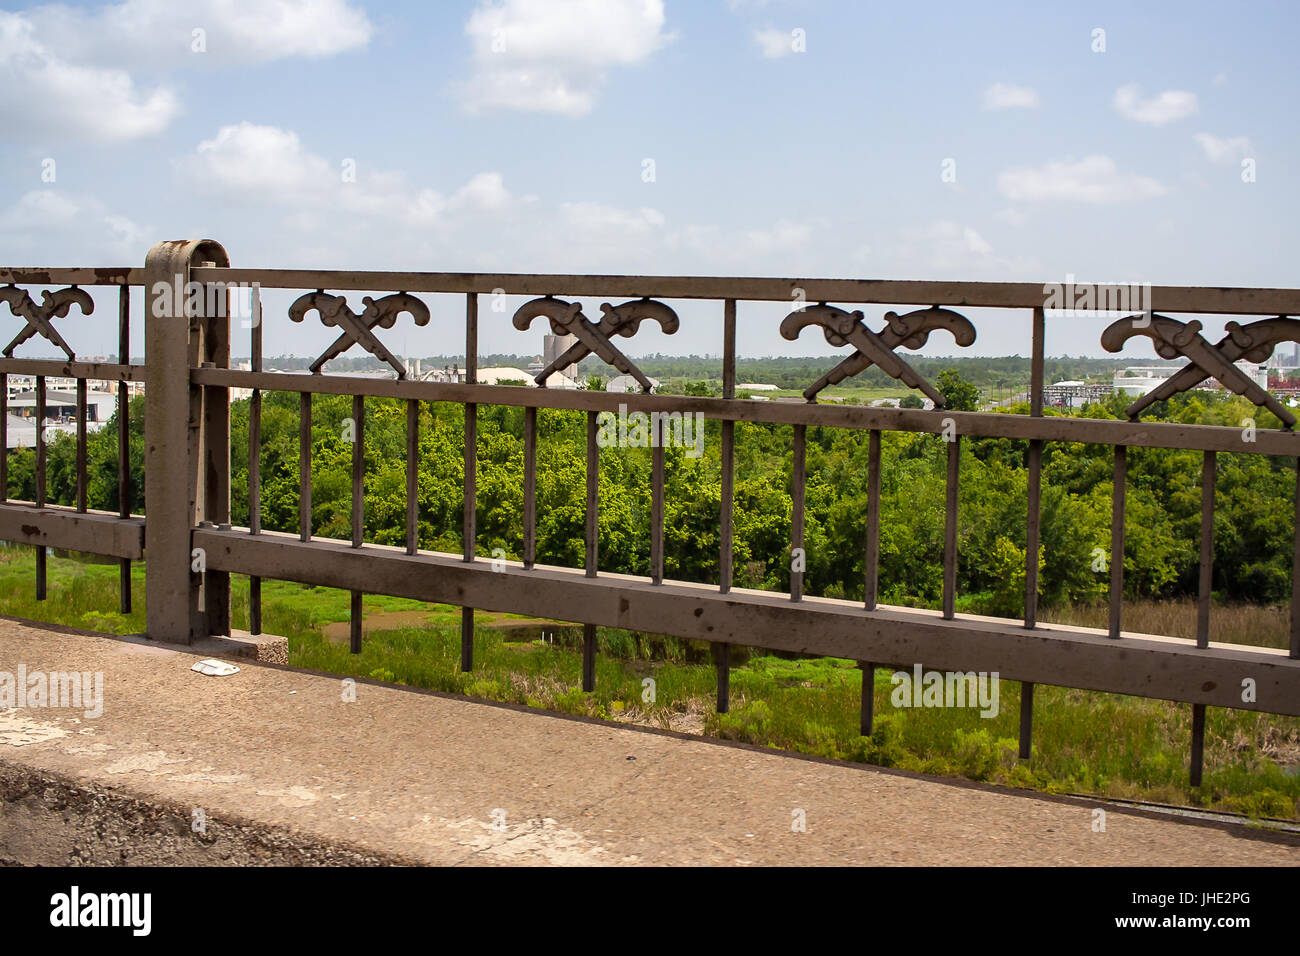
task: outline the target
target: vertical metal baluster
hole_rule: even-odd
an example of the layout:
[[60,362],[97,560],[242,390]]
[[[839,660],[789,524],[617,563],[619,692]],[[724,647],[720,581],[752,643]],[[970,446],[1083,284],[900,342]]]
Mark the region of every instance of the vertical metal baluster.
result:
[[652,503],[651,514],[651,579],[653,584],[661,584],[663,579],[664,559],[664,438],[664,421],[660,413],[652,413],[651,431],[652,435]]
[[862,677],[861,709],[860,718],[860,736],[870,736],[873,731],[874,709],[874,682],[875,664],[870,662],[858,662]]
[[300,395],[299,447],[300,457],[300,477],[299,484],[300,500],[299,509],[300,539],[304,542],[310,541],[312,536],[312,493],[311,482],[312,460],[312,393],[304,391]]
[[878,602],[879,532],[880,518],[881,450],[881,431],[872,428],[869,433],[868,466],[868,508],[864,576],[864,608],[869,611],[875,610]]
[[8,373],[0,373],[0,502],[7,502],[9,498],[8,491],[8,431],[7,427],[8,411]]
[[1024,625],[1026,629],[1036,628],[1039,587],[1039,560],[1041,529],[1041,477],[1043,444],[1042,440],[1032,439],[1028,447],[1028,472],[1027,495],[1028,500],[1026,544],[1026,579]]
[[[1036,626],[1039,546],[1041,531],[1041,465],[1043,444],[1041,440],[1030,440],[1028,455],[1028,503],[1027,522],[1025,627],[1031,629]],[[1031,417],[1042,417],[1044,374],[1045,324],[1045,309],[1037,306],[1032,313],[1030,404]],[[1034,686],[1033,682],[1021,682],[1019,759],[1028,759],[1032,752],[1032,729]]]
[[791,490],[792,498],[791,542],[790,597],[793,602],[802,601],[804,572],[795,570],[795,561],[803,564],[806,560],[804,549],[804,520],[806,485],[806,425],[793,425],[793,434]]
[[[734,420],[728,419],[721,422],[721,460],[719,589],[722,594],[731,591],[733,576],[734,450]],[[724,325],[722,398],[728,400],[735,399],[736,369],[736,299],[724,300]],[[729,676],[730,644],[714,645],[715,666],[717,673],[717,713],[727,713],[729,705]]]
[[950,621],[954,616],[956,577],[957,524],[960,447],[960,436],[954,434],[951,440],[947,442],[947,472],[946,476],[943,599],[942,617]]
[[87,512],[87,380],[78,377],[76,393],[77,410],[76,459],[76,511],[83,513]]
[[[249,528],[251,536],[261,533],[260,499],[260,457],[262,401],[260,389],[254,388],[251,393],[249,409],[249,442],[248,457],[249,493]],[[252,322],[250,332],[250,367],[253,372],[262,372],[262,316],[260,289],[255,287],[251,293]],[[261,577],[254,575],[249,577],[249,605],[248,622],[250,635],[262,634]]]
[[1296,484],[1293,535],[1293,565],[1291,615],[1290,659],[1300,659],[1300,456],[1296,460]]
[[[463,558],[465,562],[473,562],[476,548],[476,464],[477,442],[477,407],[475,403],[466,403],[464,407],[465,446],[464,451],[464,509]],[[466,384],[477,384],[477,346],[478,302],[476,293],[466,293]],[[474,608],[462,607],[462,625],[461,670],[468,673],[473,667]]]
[[1207,648],[1209,641],[1210,610],[1212,586],[1214,517],[1216,466],[1216,452],[1206,450],[1203,454],[1202,477],[1201,536],[1200,549],[1197,634],[1197,648]]
[[[35,477],[36,491],[36,506],[44,507],[46,492],[46,453],[44,429],[46,406],[45,377],[37,375],[36,380],[36,428],[35,432],[36,450],[36,473]],[[45,546],[39,544],[36,548],[36,601],[46,600],[47,570],[47,552]]]
[[419,429],[419,399],[409,399],[407,403],[406,488],[406,550],[409,555],[414,555],[418,549],[418,451]]
[[[364,525],[364,396],[354,394],[352,402],[353,434],[352,465],[352,515],[352,547],[357,550],[362,546]],[[354,589],[351,593],[350,623],[351,653],[360,654],[362,650],[362,631],[363,619],[362,592]]]
[[[864,608],[868,611],[876,610],[878,598],[879,532],[881,465],[881,431],[872,428],[869,432],[868,461],[868,512],[864,575]],[[867,737],[872,733],[874,716],[874,683],[875,663],[859,661],[858,665],[862,673],[862,692],[860,722],[860,734]]]
[[1116,445],[1113,454],[1113,476],[1110,583],[1109,637],[1115,639],[1121,638],[1124,570],[1126,484],[1127,466],[1127,446]]
[[[118,483],[119,517],[124,519],[130,517],[131,503],[129,387],[126,381],[120,381],[118,386],[117,407],[118,429]],[[118,363],[124,366],[129,364],[129,310],[130,288],[124,284],[119,291],[119,338]],[[119,590],[120,612],[125,615],[132,612],[132,597],[131,560],[123,557],[119,563]]]
[[530,570],[535,566],[536,548],[536,457],[537,407],[529,406],[525,410],[524,445],[524,497],[523,516],[524,528],[523,561],[524,568]]
[[1206,714],[1206,704],[1192,704],[1191,744],[1189,782],[1192,787],[1201,787],[1203,770],[1204,737]]
[[[589,410],[586,417],[586,511],[585,572],[587,577],[594,578],[598,572],[599,447],[597,441],[597,412]],[[584,692],[593,692],[595,678],[596,627],[592,624],[584,624],[583,641],[582,686]]]
[[[1208,648],[1210,631],[1210,617],[1213,575],[1213,542],[1217,452],[1206,450],[1203,454],[1202,473],[1201,536],[1200,549],[1197,628],[1197,648]],[[1194,787],[1201,786],[1203,771],[1204,737],[1206,704],[1193,704],[1192,716],[1190,766],[1190,784]]]

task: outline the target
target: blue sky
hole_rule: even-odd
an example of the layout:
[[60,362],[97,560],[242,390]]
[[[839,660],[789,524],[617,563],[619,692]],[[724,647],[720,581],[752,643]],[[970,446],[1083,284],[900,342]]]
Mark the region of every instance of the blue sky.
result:
[[[1261,3],[1237,10],[1206,3],[1096,4],[892,4],[794,0],[516,0],[383,4],[344,0],[133,0],[121,4],[5,5],[0,10],[0,262],[16,265],[136,265],[158,239],[212,236],[244,266],[1053,281],[1078,280],[1295,287],[1300,170],[1294,3]],[[684,305],[678,335],[639,334],[627,351],[719,352],[718,306]],[[741,305],[742,354],[823,354],[832,350],[816,335],[789,344],[774,331],[783,309],[776,305]],[[396,352],[454,352],[459,304],[432,297],[434,324],[386,333]],[[1027,353],[1027,315],[989,313],[969,354]],[[332,337],[287,322],[283,297],[268,296],[267,352],[308,352]],[[1106,319],[1050,319],[1049,354],[1102,354],[1096,338]],[[504,316],[486,316],[482,351],[539,352],[539,334],[517,335]],[[81,352],[112,351],[112,322],[89,320],[75,334]],[[938,335],[927,353],[954,352]],[[1134,360],[1152,355],[1134,340]]]

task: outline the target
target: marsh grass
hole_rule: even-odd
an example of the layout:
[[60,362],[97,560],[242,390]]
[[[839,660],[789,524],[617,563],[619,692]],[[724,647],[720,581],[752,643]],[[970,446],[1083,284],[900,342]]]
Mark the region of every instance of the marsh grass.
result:
[[[263,629],[288,637],[294,666],[607,719],[696,731],[721,738],[827,757],[1055,792],[1074,792],[1195,806],[1300,820],[1300,719],[1213,708],[1208,713],[1204,784],[1195,791],[1186,785],[1191,708],[1187,705],[1039,685],[1035,702],[1034,749],[1028,762],[1016,759],[1020,685],[1001,681],[998,715],[985,719],[973,708],[894,708],[889,671],[877,670],[873,689],[876,719],[870,738],[857,733],[861,675],[854,662],[830,658],[792,659],[759,651],[733,657],[731,713],[714,713],[715,674],[704,643],[600,628],[595,693],[581,692],[580,628],[557,626],[555,642],[511,640],[511,632],[484,625],[475,630],[475,670],[460,674],[460,609],[374,595],[364,597],[366,614],[423,611],[427,625],[369,632],[359,656],[323,636],[323,626],[348,619],[349,592],[278,581],[263,581]],[[47,602],[34,602],[34,561],[32,548],[0,548],[0,613],[118,634],[144,631],[143,567],[133,567],[135,599],[131,616],[117,615],[118,566],[50,557]],[[1272,607],[1215,608],[1216,639],[1273,646],[1285,640],[1286,614]],[[1126,629],[1194,637],[1195,603],[1149,602],[1126,606]],[[1044,619],[1087,626],[1105,626],[1105,606],[1074,606],[1043,614]],[[237,628],[247,626],[247,578],[233,577],[232,618]],[[647,676],[655,680],[653,703],[642,699]]]

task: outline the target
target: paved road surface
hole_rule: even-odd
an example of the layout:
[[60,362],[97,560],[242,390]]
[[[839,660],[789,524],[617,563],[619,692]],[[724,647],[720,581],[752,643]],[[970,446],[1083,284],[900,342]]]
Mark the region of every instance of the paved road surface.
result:
[[[105,712],[95,720],[68,709],[0,711],[0,858],[57,862],[60,854],[97,862],[114,853],[123,861],[245,862],[251,857],[224,838],[201,842],[184,824],[199,809],[215,834],[288,828],[280,843],[327,848],[300,858],[351,863],[372,856],[441,864],[1089,864],[1292,865],[1300,863],[1300,847],[1231,831],[1110,809],[1105,832],[1094,832],[1091,806],[930,780],[367,684],[356,685],[356,702],[344,702],[340,679],[249,665],[233,677],[206,677],[189,670],[197,656],[138,642],[51,630],[0,619],[0,670],[103,672]],[[63,777],[80,797],[29,782]],[[154,816],[152,837],[131,828]],[[78,812],[99,814],[97,824],[78,823]],[[802,810],[807,832],[794,832],[795,813]],[[105,818],[125,829],[106,837]],[[259,849],[251,859],[284,861]]]

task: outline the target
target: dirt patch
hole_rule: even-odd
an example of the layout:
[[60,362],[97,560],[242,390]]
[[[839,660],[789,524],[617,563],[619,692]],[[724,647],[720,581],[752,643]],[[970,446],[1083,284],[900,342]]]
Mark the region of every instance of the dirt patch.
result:
[[[407,611],[393,611],[363,614],[362,629],[363,635],[378,631],[387,631],[431,626],[433,616],[432,612],[421,610],[409,610]],[[325,638],[334,643],[345,644],[350,641],[351,627],[349,620],[323,625],[322,632]]]

